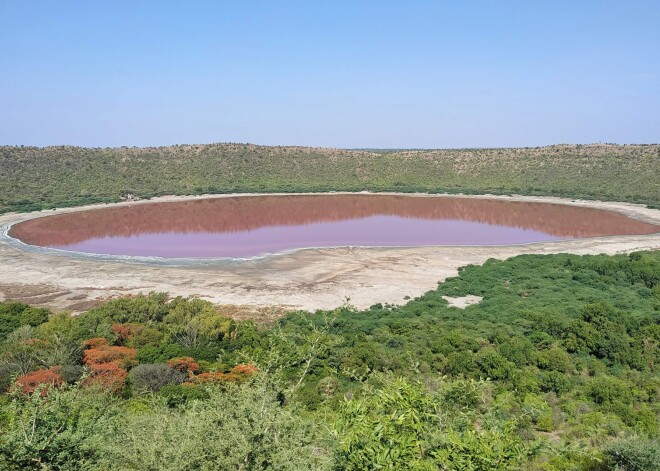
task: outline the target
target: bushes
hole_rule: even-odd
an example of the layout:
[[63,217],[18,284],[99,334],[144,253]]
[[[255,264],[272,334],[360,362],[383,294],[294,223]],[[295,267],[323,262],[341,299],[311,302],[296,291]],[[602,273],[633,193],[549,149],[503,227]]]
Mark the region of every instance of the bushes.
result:
[[549,392],[554,392],[559,395],[561,395],[569,391],[571,386],[568,378],[563,374],[556,371],[549,371],[541,373],[541,379],[540,386],[542,391]]
[[177,358],[172,358],[166,363],[169,367],[181,372],[188,376],[201,373],[201,368],[198,362],[196,362],[194,358],[190,357],[181,357]]
[[30,394],[39,388],[41,395],[46,396],[48,392],[48,387],[58,387],[62,385],[64,381],[60,375],[59,367],[54,367],[47,369],[41,369],[19,376],[16,380],[23,393]]
[[401,379],[384,378],[386,382],[384,389],[368,391],[366,396],[352,399],[341,405],[339,417],[334,426],[334,432],[339,442],[336,459],[339,465],[338,469],[350,470],[375,469],[419,469],[432,464],[432,457],[429,453],[435,432],[441,425],[438,406],[418,385],[408,383]]
[[136,364],[137,351],[131,348],[116,346],[110,346],[105,338],[93,338],[84,342],[85,349],[83,353],[83,361],[90,369],[90,375],[87,379],[87,384],[93,384],[98,385],[110,391],[117,392],[123,388],[128,374],[126,368]]
[[483,348],[476,354],[476,361],[484,377],[500,380],[504,380],[509,378],[515,368],[514,364],[508,361],[494,349],[490,348]]
[[128,374],[126,370],[121,367],[119,361],[114,361],[90,365],[90,375],[86,381],[86,385],[95,385],[111,392],[118,392],[123,389]]
[[84,370],[83,366],[77,365],[66,365],[66,364],[59,367],[59,371],[60,375],[65,382],[71,384],[75,383],[83,376]]
[[[277,397],[278,385],[268,378],[262,377],[251,383],[226,389],[212,386],[200,386],[192,387],[204,390],[207,396],[204,400],[193,400],[189,397],[186,407],[172,409],[163,401],[155,400],[149,404],[150,413],[126,413],[121,417],[120,426],[102,442],[105,469],[240,469],[253,470],[262,469],[285,470],[311,469],[318,470],[328,469],[330,459],[329,440],[323,427],[311,421],[295,408],[282,406]],[[161,393],[172,393],[174,389],[180,391],[190,386],[168,386]]]
[[140,364],[132,369],[128,375],[130,383],[137,392],[156,392],[165,386],[170,385],[174,385],[182,383],[187,376],[182,372],[172,368],[165,364]]
[[168,296],[164,293],[156,293],[152,292],[145,296],[141,296],[126,298],[120,298],[112,300],[101,306],[90,311],[93,314],[110,318],[117,323],[140,323],[149,324],[162,321],[168,310],[167,302]]
[[19,327],[25,325],[35,327],[47,321],[50,313],[47,309],[31,307],[22,303],[8,301],[4,301],[0,303],[0,342],[4,341],[8,335]]
[[[516,470],[530,452],[523,441],[515,434],[513,421],[481,423],[478,430],[473,427],[468,412],[442,413],[445,406],[440,396],[432,396],[420,385],[402,379],[385,376],[375,376],[376,381],[383,383],[382,387],[375,390],[368,388],[363,397],[357,397],[342,404],[334,430],[339,442],[335,463],[336,469],[349,470],[383,469],[398,470],[437,469],[504,470]],[[445,385],[448,394],[443,397],[452,397],[455,392],[466,388],[480,396],[475,390],[484,387],[484,383],[462,383]],[[457,402],[453,400],[451,405],[455,406]]]
[[179,297],[173,300],[170,305],[168,314],[163,319],[164,324],[172,336],[182,347],[195,348],[211,343],[221,341],[234,330],[234,321],[220,314],[213,304],[207,301],[196,299],[184,299]]
[[614,443],[605,449],[606,465],[609,470],[616,471],[660,471],[660,441],[656,439],[654,440],[647,440],[636,438]]
[[620,379],[607,376],[600,376],[592,380],[588,390],[590,396],[596,404],[607,404],[622,403],[627,404],[631,402],[632,396],[630,385]]
[[199,385],[188,383],[184,383],[182,384],[170,384],[165,386],[160,389],[160,395],[164,397],[169,408],[170,407],[175,407],[183,405],[190,401],[208,399],[209,395],[205,389],[198,386]]
[[[123,367],[127,367],[133,365],[136,361],[137,351],[133,348],[117,346],[113,346],[100,344],[90,348],[89,342],[86,346],[87,347],[83,353],[83,362],[89,366],[110,362],[117,362],[117,364]],[[91,345],[95,345],[100,340],[106,341],[104,339],[90,339],[93,341]]]
[[112,427],[109,419],[117,412],[116,402],[113,398],[94,391],[83,391],[76,387],[70,388],[65,386],[60,389],[49,389],[48,397],[44,397],[37,392],[25,397],[13,396],[2,408],[3,427],[0,436],[0,469],[9,471],[48,470],[74,471],[84,469],[93,469],[101,453],[99,442],[105,433],[112,433]]
[[213,383],[217,384],[228,383],[242,382],[248,379],[258,371],[254,365],[239,364],[230,369],[228,372],[204,372],[191,378],[198,383]]
[[565,373],[574,368],[569,354],[564,350],[560,348],[551,348],[551,349],[538,352],[535,357],[537,366],[543,369],[553,371],[557,371],[561,373]]
[[17,366],[4,362],[0,362],[0,393],[7,391],[13,383],[15,378],[20,374],[20,370]]

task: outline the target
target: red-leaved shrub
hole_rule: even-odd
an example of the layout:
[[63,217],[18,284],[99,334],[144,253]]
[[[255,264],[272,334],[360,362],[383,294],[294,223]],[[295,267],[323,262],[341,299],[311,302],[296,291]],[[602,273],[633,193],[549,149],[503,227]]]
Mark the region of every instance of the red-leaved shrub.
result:
[[90,369],[91,373],[86,382],[87,385],[99,385],[111,391],[116,392],[122,389],[128,374],[126,370],[121,367],[119,361],[113,361],[104,363],[90,365]]
[[258,371],[257,367],[253,364],[239,364],[235,366],[229,371],[236,374],[245,376],[249,376],[257,372]]
[[179,357],[168,360],[167,365],[172,368],[187,374],[188,375],[199,374],[201,370],[200,364],[196,362],[194,358],[190,357]]
[[225,373],[215,372],[202,373],[193,377],[196,382],[203,383],[231,383],[244,381],[250,376],[258,371],[255,365],[249,364],[239,364],[230,369],[230,371]]
[[122,367],[128,367],[136,363],[137,350],[129,347],[113,346],[101,346],[97,348],[91,348],[84,351],[83,356],[84,363],[89,366],[99,364],[117,361]]
[[115,392],[122,389],[128,374],[126,368],[137,363],[137,350],[133,348],[118,346],[110,346],[106,339],[100,338],[87,339],[83,344],[86,349],[83,351],[83,361],[90,369],[90,375],[86,382],[87,385],[98,385]]
[[129,327],[123,324],[112,324],[111,329],[117,337],[117,342],[122,345],[123,345],[125,341],[129,339],[131,335],[131,331]]
[[59,367],[55,366],[48,369],[41,369],[22,375],[17,378],[17,381],[22,391],[27,394],[31,394],[33,392],[41,385],[47,385],[41,392],[41,396],[43,397],[47,395],[47,391],[50,386],[57,387],[61,386],[64,382],[59,373]]

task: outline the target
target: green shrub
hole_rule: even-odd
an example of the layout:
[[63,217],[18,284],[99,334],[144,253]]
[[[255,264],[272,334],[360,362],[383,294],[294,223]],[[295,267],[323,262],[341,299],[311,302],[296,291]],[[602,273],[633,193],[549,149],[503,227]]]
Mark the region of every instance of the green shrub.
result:
[[541,374],[541,382],[540,386],[542,391],[549,392],[554,392],[558,395],[562,395],[570,390],[570,382],[568,378],[563,374],[556,371],[548,371]]
[[656,439],[648,440],[636,438],[623,441],[620,441],[608,446],[605,450],[606,462],[608,469],[615,471],[660,471],[660,441]]
[[125,413],[114,429],[110,429],[101,444],[103,458],[101,469],[167,470],[238,469],[254,470],[261,469],[287,470],[308,469],[320,470],[327,469],[329,463],[328,438],[323,428],[308,419],[298,409],[282,406],[277,397],[277,387],[268,378],[260,377],[247,384],[227,388],[207,387],[208,398],[201,400],[190,400],[184,407],[172,408],[162,399],[156,398],[148,403],[150,412]]
[[84,391],[75,387],[58,389],[50,388],[47,396],[42,397],[38,390],[28,397],[12,396],[6,405],[2,405],[3,425],[0,435],[0,469],[9,471],[40,470],[53,470],[72,471],[94,468],[101,456],[98,438],[112,429],[110,420],[117,413],[116,400],[109,396],[90,390]]
[[0,342],[4,341],[8,335],[19,327],[26,325],[35,327],[47,321],[50,313],[48,309],[32,307],[23,303],[8,301],[2,301],[0,304]]
[[128,376],[130,383],[135,391],[140,392],[157,392],[165,386],[179,384],[183,382],[185,378],[185,374],[172,368],[165,364],[140,364],[131,369]]
[[66,364],[59,367],[59,373],[63,380],[67,383],[72,384],[78,381],[82,376],[84,372],[83,366],[77,365]]
[[539,430],[546,432],[550,432],[554,430],[555,426],[552,411],[545,411],[538,417],[536,425]]
[[160,395],[164,397],[168,406],[171,407],[177,407],[185,404],[193,400],[199,400],[208,399],[209,396],[205,388],[190,384],[170,384],[163,386],[160,390]]
[[589,393],[593,400],[598,404],[611,404],[619,402],[624,403],[629,403],[632,399],[632,393],[628,384],[620,379],[608,376],[601,376],[593,379],[590,384],[589,389]]

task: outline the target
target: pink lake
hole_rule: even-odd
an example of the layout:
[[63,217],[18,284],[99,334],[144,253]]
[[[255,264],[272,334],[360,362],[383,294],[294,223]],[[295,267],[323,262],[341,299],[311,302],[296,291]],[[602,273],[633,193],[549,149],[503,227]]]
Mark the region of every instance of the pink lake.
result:
[[62,214],[33,219],[13,226],[10,235],[28,244],[85,253],[173,258],[244,258],[311,247],[372,246],[390,247],[396,246],[465,245],[479,246],[520,244],[578,238],[657,233],[660,227],[630,218],[615,212],[564,205],[453,197],[420,197],[392,195],[292,195],[288,196],[255,196],[212,198],[175,202],[138,204]]

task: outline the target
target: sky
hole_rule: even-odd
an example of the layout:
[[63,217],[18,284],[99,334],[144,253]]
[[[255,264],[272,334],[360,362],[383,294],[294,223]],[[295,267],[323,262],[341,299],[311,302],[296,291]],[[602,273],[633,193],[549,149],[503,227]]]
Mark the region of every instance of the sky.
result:
[[0,0],[0,145],[146,146],[222,142],[355,148],[443,148],[536,146],[563,143],[660,143],[660,0],[385,1],[249,1],[74,1]]

